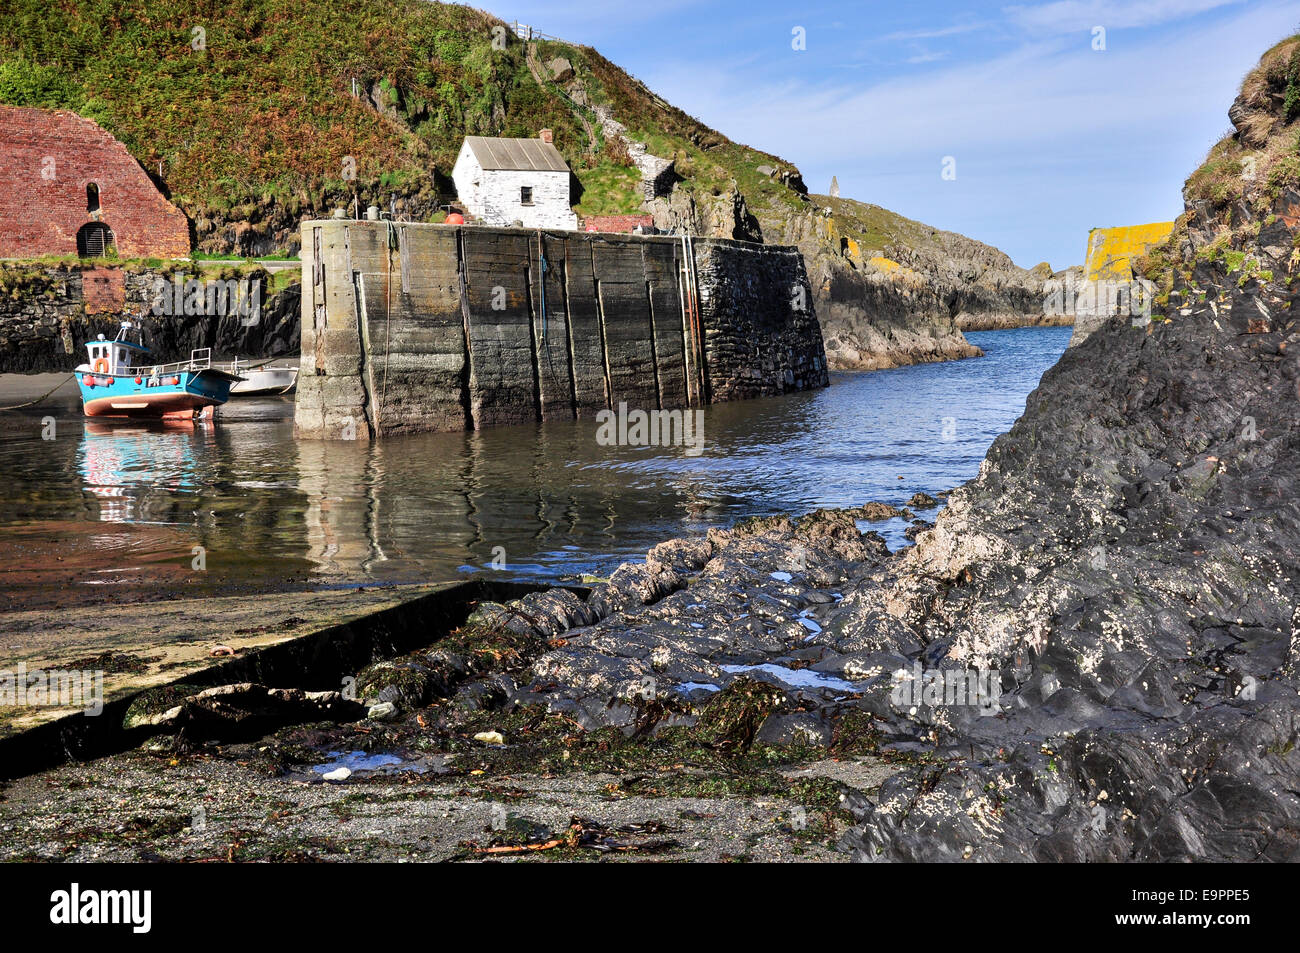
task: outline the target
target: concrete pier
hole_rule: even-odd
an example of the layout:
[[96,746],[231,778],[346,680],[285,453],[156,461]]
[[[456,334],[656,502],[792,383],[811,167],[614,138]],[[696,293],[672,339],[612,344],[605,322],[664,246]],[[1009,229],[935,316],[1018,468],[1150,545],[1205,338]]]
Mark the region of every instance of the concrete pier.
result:
[[295,433],[307,438],[362,439],[391,434],[468,429],[552,419],[590,418],[604,408],[673,409],[828,385],[823,343],[802,258],[797,249],[710,238],[684,243],[680,238],[331,219],[303,222],[302,365],[296,400]]

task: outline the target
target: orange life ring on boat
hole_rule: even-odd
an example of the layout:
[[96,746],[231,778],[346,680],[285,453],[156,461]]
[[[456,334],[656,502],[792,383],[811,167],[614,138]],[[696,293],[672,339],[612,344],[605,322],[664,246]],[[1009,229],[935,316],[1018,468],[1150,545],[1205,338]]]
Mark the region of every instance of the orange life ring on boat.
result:
[[98,358],[94,363],[93,368],[96,373],[109,373],[109,366],[108,361],[104,358]]

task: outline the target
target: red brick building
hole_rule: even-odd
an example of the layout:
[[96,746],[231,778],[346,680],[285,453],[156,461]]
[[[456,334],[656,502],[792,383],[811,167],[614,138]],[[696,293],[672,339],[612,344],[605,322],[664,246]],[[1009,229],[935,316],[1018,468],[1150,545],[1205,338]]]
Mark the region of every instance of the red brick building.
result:
[[599,216],[591,216],[583,219],[583,229],[588,232],[606,232],[629,233],[638,227],[649,229],[653,227],[653,215],[646,213],[633,213],[633,214]]
[[95,122],[70,112],[0,106],[0,258],[27,258],[48,255],[98,255],[111,244],[123,258],[151,257],[170,258],[188,257],[191,248],[186,215],[164,198],[125,147]]

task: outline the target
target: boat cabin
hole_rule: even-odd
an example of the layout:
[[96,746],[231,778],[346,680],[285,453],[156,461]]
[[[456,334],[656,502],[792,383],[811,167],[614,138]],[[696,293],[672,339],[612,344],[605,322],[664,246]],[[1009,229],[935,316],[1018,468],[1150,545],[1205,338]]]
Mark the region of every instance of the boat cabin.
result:
[[116,338],[112,341],[107,341],[104,334],[99,334],[96,340],[87,342],[90,369],[97,373],[123,375],[129,373],[131,369],[143,365],[149,350],[141,344],[127,339],[130,332],[135,330],[138,338],[138,330],[131,322],[123,321]]

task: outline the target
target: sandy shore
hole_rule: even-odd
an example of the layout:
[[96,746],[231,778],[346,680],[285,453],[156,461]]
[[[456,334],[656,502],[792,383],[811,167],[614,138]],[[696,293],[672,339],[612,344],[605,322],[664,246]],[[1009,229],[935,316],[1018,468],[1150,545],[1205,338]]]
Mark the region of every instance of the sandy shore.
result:
[[7,407],[14,404],[34,400],[54,389],[47,399],[51,403],[65,403],[70,399],[77,399],[78,393],[72,371],[65,372],[30,374],[0,374],[0,407]]

